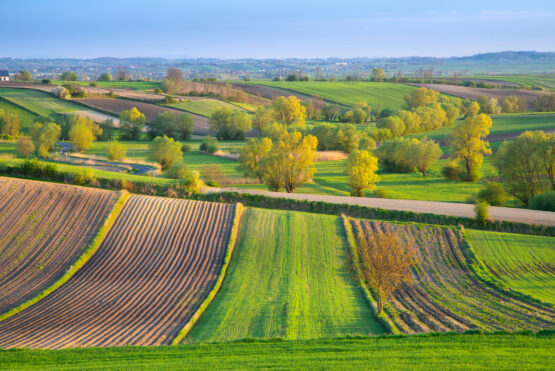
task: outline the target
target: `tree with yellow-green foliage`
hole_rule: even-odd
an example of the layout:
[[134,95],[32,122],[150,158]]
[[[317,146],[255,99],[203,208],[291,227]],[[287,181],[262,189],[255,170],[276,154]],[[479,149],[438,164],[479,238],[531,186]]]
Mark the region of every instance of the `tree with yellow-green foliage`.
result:
[[384,69],[376,67],[372,70],[372,79],[373,81],[382,82],[385,80],[386,76]]
[[429,105],[433,103],[436,103],[440,92],[424,87],[419,88],[415,89],[408,95],[404,97],[406,104],[410,107],[414,108]]
[[102,129],[88,117],[78,115],[74,116],[70,119],[70,129],[68,134],[70,142],[75,150],[79,152],[89,149],[93,141],[98,137],[102,135]]
[[521,97],[515,96],[516,95],[506,96],[502,103],[502,112],[507,113],[524,112],[527,110],[528,106],[527,100]]
[[246,112],[234,111],[228,108],[220,107],[211,115],[209,122],[210,128],[210,132],[214,134],[218,139],[229,140],[240,140],[245,139],[247,132],[251,130],[252,124],[250,118]]
[[303,137],[301,133],[295,131],[287,134],[274,144],[266,157],[260,163],[263,179],[271,191],[278,191],[283,187],[289,193],[293,192],[295,188],[303,184],[311,179],[315,171],[313,164],[316,158],[317,138],[311,135]]
[[477,115],[480,111],[480,105],[476,102],[471,102],[467,107],[467,116],[473,116]]
[[20,154],[24,157],[28,157],[35,151],[35,147],[32,140],[28,137],[21,137],[17,142],[17,150],[19,154]]
[[54,145],[61,135],[61,129],[60,125],[51,122],[42,124],[44,123],[37,122],[32,126],[30,133],[33,140],[34,146],[37,151],[38,155],[46,158]]
[[349,185],[352,190],[351,194],[358,197],[362,197],[365,190],[371,190],[375,188],[375,185],[380,179],[376,173],[378,169],[378,159],[369,152],[364,150],[354,150],[349,156],[347,162],[347,167],[346,172],[349,178]]
[[240,169],[244,172],[246,176],[255,177],[261,181],[263,180],[263,175],[261,170],[260,163],[267,155],[271,149],[273,144],[270,138],[262,137],[264,138],[250,139],[249,141],[242,149],[239,156]]
[[170,167],[174,162],[182,157],[181,143],[175,140],[164,135],[163,137],[158,136],[154,139],[149,146],[150,153],[149,157],[154,161],[158,162],[164,170]]
[[441,157],[442,153],[440,146],[435,141],[424,138],[419,141],[413,142],[408,146],[406,154],[409,166],[417,169],[425,178],[428,168]]
[[0,134],[4,136],[15,138],[19,135],[20,125],[20,119],[17,113],[11,112],[10,111],[4,112],[4,110],[0,109]]
[[266,126],[275,122],[275,114],[272,107],[261,107],[256,110],[252,123],[252,124],[258,131],[261,134],[263,130]]
[[113,140],[108,144],[108,158],[113,161],[121,161],[125,159],[126,155],[126,147],[121,143],[117,141]]
[[276,121],[288,125],[294,124],[297,126],[303,126],[306,116],[306,110],[299,99],[295,96],[284,97],[282,96],[277,98],[272,102],[272,106],[274,113]]
[[450,150],[453,157],[462,163],[466,172],[466,180],[471,181],[475,181],[479,179],[480,170],[483,160],[484,155],[492,154],[489,146],[489,142],[485,139],[489,133],[489,129],[492,124],[491,118],[485,114],[479,114],[472,116],[468,116],[465,121],[455,127],[452,139],[450,143]]
[[120,126],[123,130],[127,132],[127,136],[131,139],[135,140],[139,138],[141,132],[145,125],[146,120],[145,115],[140,112],[136,107],[130,108],[132,109],[122,111],[120,114]]

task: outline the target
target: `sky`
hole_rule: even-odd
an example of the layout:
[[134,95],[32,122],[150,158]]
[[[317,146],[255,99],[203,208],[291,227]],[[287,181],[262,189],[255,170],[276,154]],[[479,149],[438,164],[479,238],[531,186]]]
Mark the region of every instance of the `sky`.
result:
[[29,58],[162,57],[168,58],[211,57],[226,59],[249,58],[391,57],[416,56],[449,57],[508,50],[555,51],[555,0],[482,0],[404,1],[396,0],[368,1],[338,0],[303,1],[241,0],[235,1],[191,0],[2,0],[0,24],[0,57]]

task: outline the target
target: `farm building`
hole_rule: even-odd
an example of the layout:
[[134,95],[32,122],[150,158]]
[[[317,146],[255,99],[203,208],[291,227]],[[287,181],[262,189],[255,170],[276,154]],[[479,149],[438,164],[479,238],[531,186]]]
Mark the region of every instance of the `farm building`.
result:
[[0,70],[0,81],[9,81],[10,79],[9,74],[7,70]]

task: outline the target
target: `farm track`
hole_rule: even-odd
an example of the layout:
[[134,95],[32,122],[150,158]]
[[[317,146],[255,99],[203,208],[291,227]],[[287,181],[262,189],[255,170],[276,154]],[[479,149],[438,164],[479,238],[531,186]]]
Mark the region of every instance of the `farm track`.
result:
[[468,265],[463,249],[464,240],[462,234],[453,228],[447,228],[394,224],[374,221],[352,220],[353,229],[357,235],[364,231],[389,231],[398,234],[403,244],[416,247],[419,262],[413,270],[414,283],[410,285],[405,284],[397,290],[389,302],[395,313],[390,317],[401,331],[407,333],[460,331],[477,328],[489,331],[502,330],[510,331],[527,330],[538,330],[546,328],[555,328],[555,310],[544,306],[519,300],[486,285],[475,276]]
[[6,312],[33,297],[61,277],[92,239],[117,200],[117,193],[109,191],[0,177],[0,314]]
[[62,287],[35,305],[0,323],[0,347],[60,348],[93,346],[154,345],[169,344],[200,305],[212,287],[220,271],[233,221],[235,206],[213,203],[133,195],[129,199],[99,248],[87,263]]

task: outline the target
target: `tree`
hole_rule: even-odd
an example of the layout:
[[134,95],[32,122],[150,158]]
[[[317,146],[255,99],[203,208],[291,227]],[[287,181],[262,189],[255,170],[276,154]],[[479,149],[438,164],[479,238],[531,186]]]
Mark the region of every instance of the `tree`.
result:
[[534,107],[536,111],[545,112],[551,112],[555,111],[555,93],[551,93],[550,95],[546,94],[538,96],[535,101],[534,106]]
[[244,172],[246,176],[255,177],[261,181],[263,180],[263,176],[260,165],[261,160],[264,159],[272,148],[272,140],[264,137],[265,138],[250,139],[248,143],[242,149],[239,156],[240,169]]
[[275,113],[271,107],[261,107],[256,110],[252,124],[257,129],[260,134],[262,134],[263,129],[268,125],[275,122]]
[[490,114],[495,114],[500,113],[501,109],[499,106],[498,101],[496,98],[489,98],[485,96],[480,96],[477,101],[480,107],[480,111],[481,113]]
[[434,90],[423,87],[419,87],[421,88],[414,89],[411,94],[404,97],[406,104],[410,107],[414,108],[429,105],[436,102],[439,94],[439,92]]
[[417,107],[415,113],[419,116],[420,120],[420,130],[424,131],[436,129],[440,128],[445,126],[448,122],[446,113],[443,109],[439,104],[430,104],[432,105]]
[[17,145],[17,151],[24,157],[28,157],[35,151],[35,147],[32,140],[28,137],[22,137],[18,140]]
[[177,159],[179,160],[174,161],[168,169],[166,173],[167,178],[178,179],[185,179],[189,175],[189,171],[187,167],[185,162],[181,159]]
[[528,131],[523,133],[513,141],[503,143],[493,158],[493,163],[502,179],[506,191],[527,206],[529,202],[534,196],[543,192],[548,186],[548,180],[546,176],[546,170],[543,158],[548,154],[543,152],[546,147],[544,143],[548,140],[542,131],[538,131],[532,132]]
[[218,139],[231,140],[240,140],[245,139],[247,131],[250,131],[252,126],[250,118],[246,112],[236,111],[230,110],[232,109],[220,107],[211,116],[210,121],[209,119],[210,130]]
[[21,70],[20,72],[16,74],[15,78],[17,79],[15,80],[25,81],[29,81],[32,79],[32,75],[29,71],[25,70]]
[[121,143],[115,140],[112,140],[108,145],[108,158],[113,161],[121,161],[125,159],[126,155],[126,147]]
[[193,118],[187,113],[179,114],[169,111],[165,111],[157,114],[159,115],[149,124],[149,134],[151,138],[164,135],[179,140],[189,140],[193,134],[194,126]]
[[218,141],[215,137],[207,136],[202,142],[199,147],[200,151],[207,153],[213,154],[214,153],[218,150]]
[[142,130],[145,125],[146,120],[144,114],[138,111],[136,107],[130,108],[132,109],[122,111],[120,114],[120,120],[121,128],[126,131],[129,138],[134,140],[138,139]]
[[310,180],[315,171],[313,166],[316,156],[317,140],[314,136],[310,135],[303,137],[301,133],[296,131],[286,134],[283,138],[274,143],[271,150],[261,163],[261,169],[264,179],[270,190],[278,191],[283,186],[288,193],[293,192],[295,188]]
[[322,112],[326,120],[331,121],[335,120],[339,115],[341,111],[341,109],[338,105],[328,104],[329,105],[325,105],[322,109]]
[[71,126],[69,133],[69,139],[74,149],[78,152],[88,149],[94,140],[94,136],[91,130],[85,123],[80,122]]
[[360,108],[353,110],[353,122],[358,123],[364,123],[367,117],[367,113],[362,109]]
[[441,157],[442,153],[440,146],[435,141],[424,138],[419,141],[413,142],[409,145],[407,152],[408,165],[417,169],[425,177],[428,169],[432,165]]
[[287,128],[285,125],[275,122],[272,123],[267,125],[262,129],[262,134],[261,132],[262,137],[267,137],[271,139],[272,141],[276,141],[282,139],[288,132]]
[[121,81],[126,81],[130,79],[130,74],[128,68],[124,66],[119,66],[116,70],[115,76],[116,80]]
[[384,128],[389,130],[394,137],[400,136],[404,134],[406,129],[405,125],[402,119],[397,116],[390,116],[383,118],[379,119],[375,126],[378,128]]
[[528,104],[526,99],[513,95],[505,97],[503,101],[502,106],[502,112],[506,113],[525,112],[528,108]]
[[181,143],[173,139],[166,136],[161,137],[157,137],[153,140],[149,146],[150,159],[157,162],[161,165],[164,170],[171,166],[173,162],[182,157]]
[[449,103],[448,103],[444,105],[443,104],[443,109],[446,115],[446,125],[449,126],[453,125],[456,119],[459,117],[460,113],[460,108],[453,104]]
[[180,92],[182,88],[182,84],[184,79],[184,74],[180,69],[172,67],[167,69],[166,77],[163,81],[161,87],[163,91],[169,94],[174,94]]
[[381,82],[385,80],[386,76],[385,71],[381,68],[379,68],[375,67],[372,71],[372,79],[375,81]]
[[286,98],[282,96],[275,99],[272,103],[272,107],[274,111],[276,121],[288,125],[290,125],[299,120],[303,120],[303,123],[306,116],[306,111],[305,107],[301,104],[300,100],[295,96],[290,96]]
[[480,111],[480,107],[478,103],[476,102],[472,102],[468,105],[467,110],[467,116],[473,116],[477,115]]
[[98,81],[111,81],[113,80],[113,76],[108,72],[104,72],[98,77]]
[[498,183],[492,182],[488,182],[485,188],[484,188],[478,192],[477,197],[478,200],[483,200],[494,206],[503,206],[507,198],[506,193],[502,185]]
[[52,94],[57,97],[61,99],[67,100],[71,98],[71,94],[68,89],[62,86],[59,86],[52,90]]
[[346,171],[349,178],[349,185],[352,190],[351,194],[358,197],[364,196],[363,195],[364,190],[368,189],[370,190],[375,189],[375,185],[380,179],[376,172],[378,169],[378,159],[369,152],[364,150],[354,150],[349,156],[347,162],[347,167]]
[[360,258],[360,269],[362,278],[368,285],[376,290],[377,298],[378,314],[382,314],[384,301],[403,283],[410,283],[412,280],[411,267],[417,263],[417,257],[415,249],[400,240],[397,234],[390,232],[384,232],[364,231],[360,230],[357,236],[357,247]]
[[36,122],[31,129],[30,133],[34,143],[35,148],[39,156],[44,157],[48,157],[49,152],[56,142],[60,137],[61,133],[61,127],[57,124],[51,122],[45,123]]
[[489,146],[489,142],[485,139],[489,133],[489,129],[492,125],[492,121],[490,117],[484,114],[479,114],[474,116],[468,116],[465,121],[455,127],[453,136],[450,143],[450,149],[453,157],[462,162],[466,171],[466,180],[473,181],[479,179],[480,170],[484,155],[492,154]]
[[71,71],[66,71],[62,73],[60,78],[64,81],[75,81],[77,80],[77,76],[75,72]]
[[0,134],[6,136],[15,138],[19,135],[20,125],[20,119],[17,113],[11,112],[9,111],[5,112],[0,108]]
[[489,207],[491,206],[484,200],[480,200],[475,204],[474,208],[475,214],[475,218],[478,222],[481,225],[485,227],[487,225],[490,220]]
[[414,112],[405,110],[401,110],[398,115],[403,122],[405,126],[405,133],[407,134],[416,133],[420,131],[421,121],[419,115]]

